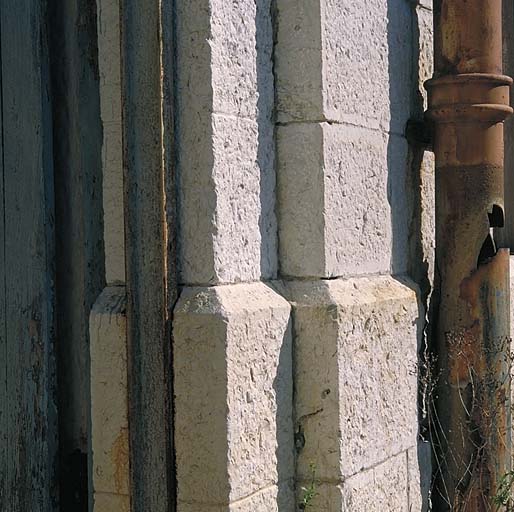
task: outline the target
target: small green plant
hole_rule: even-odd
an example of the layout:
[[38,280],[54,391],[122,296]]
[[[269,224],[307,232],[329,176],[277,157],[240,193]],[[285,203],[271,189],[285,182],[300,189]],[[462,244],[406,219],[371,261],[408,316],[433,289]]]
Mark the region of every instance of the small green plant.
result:
[[503,476],[500,480],[498,488],[497,493],[493,498],[493,504],[496,505],[496,511],[505,510],[506,512],[510,512],[514,511],[514,504],[512,498],[512,490],[514,482],[514,471],[510,471]]
[[319,494],[316,489],[317,489],[316,476],[316,467],[314,463],[312,463],[309,465],[311,476],[310,484],[306,487],[301,487],[302,493],[302,499],[299,505],[300,510],[307,510],[313,506],[313,501]]

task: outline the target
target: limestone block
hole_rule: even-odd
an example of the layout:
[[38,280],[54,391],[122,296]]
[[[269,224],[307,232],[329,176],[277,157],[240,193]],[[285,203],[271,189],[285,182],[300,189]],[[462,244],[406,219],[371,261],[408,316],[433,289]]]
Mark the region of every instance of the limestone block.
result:
[[212,70],[213,112],[231,114],[256,120],[261,119],[270,125],[274,101],[274,83],[272,67],[273,39],[271,16],[271,0],[237,0],[231,3],[224,0],[211,0],[211,13],[210,24],[211,32],[210,45],[212,53]]
[[296,281],[287,284],[287,292],[293,304],[294,325],[296,430],[305,443],[298,457],[298,476],[302,482],[309,479],[309,463],[315,463],[318,478],[323,482],[341,482],[362,471],[371,468],[415,445],[418,427],[417,408],[417,349],[424,313],[419,311],[415,285],[407,281],[400,282],[389,276],[377,276],[370,278],[342,279],[323,281]]
[[[420,512],[420,509],[409,508],[409,502],[407,482],[407,454],[403,452],[379,464],[375,467],[358,473],[338,484],[334,483],[321,483],[317,488],[318,494],[312,502],[312,510],[319,512],[376,512],[380,511],[387,512]],[[301,491],[298,499],[301,499]]]
[[277,0],[277,15],[276,73],[278,104],[278,121],[283,123],[291,121],[319,121],[346,122],[352,124],[402,133],[410,112],[412,55],[412,33],[413,12],[409,3],[404,0],[370,0],[364,8],[359,2],[349,2],[345,0],[317,0],[309,2],[295,2],[291,0]]
[[91,395],[91,433],[93,489],[95,500],[94,512],[113,511],[123,512],[129,502],[129,462],[127,372],[126,319],[125,312],[125,288],[121,286],[113,286],[105,289],[95,303],[90,316]]
[[130,512],[130,501],[128,495],[116,495],[105,493],[96,493],[94,496],[94,501],[93,508],[94,512]]
[[407,270],[409,221],[411,214],[406,176],[408,147],[405,138],[367,129],[322,123],[294,123],[277,129],[278,174],[277,185],[281,273],[288,276],[315,277],[331,277],[390,272],[401,273]]
[[323,40],[324,45],[323,68],[324,116],[330,120],[344,121],[363,126],[378,128],[402,134],[410,113],[410,102],[412,87],[411,67],[412,57],[412,28],[413,14],[411,6],[404,0],[368,0],[364,9],[360,2],[349,2],[345,0],[322,0],[324,5]]
[[177,4],[177,68],[178,106],[177,143],[181,150],[178,157],[179,260],[180,278],[183,283],[199,285],[240,282],[275,277],[277,270],[276,245],[274,142],[274,124],[272,118],[274,95],[272,60],[273,39],[271,24],[270,0],[239,0],[235,2],[196,0]]
[[276,0],[276,27],[275,70],[277,110],[277,120],[281,122],[294,121],[320,120],[323,107],[323,64],[322,53],[323,49],[321,29],[322,25],[322,14],[319,0],[300,2],[296,0]]
[[119,0],[97,0],[98,24],[98,60],[100,79],[100,103],[102,122],[104,128],[102,154],[105,263],[106,279],[108,285],[125,281],[124,215],[121,112],[120,45],[119,10]]
[[405,452],[386,460],[374,468],[358,474],[348,479],[341,487],[343,511],[366,512],[377,510],[396,512],[409,512],[416,509],[409,509],[407,482],[407,461]]
[[215,505],[192,503],[180,503],[180,512],[224,512],[228,511],[233,512],[281,512],[283,511],[294,512],[294,494],[293,485],[292,481],[290,485],[272,486],[246,498],[244,498],[228,505]]
[[[184,288],[174,313],[174,363],[176,419],[175,426],[179,512],[191,512],[199,510],[240,511],[252,510],[265,512],[277,510],[278,504],[289,492],[294,470],[294,457],[292,415],[292,360],[289,304],[268,286],[262,283],[210,287]],[[289,510],[286,505],[280,512]]]

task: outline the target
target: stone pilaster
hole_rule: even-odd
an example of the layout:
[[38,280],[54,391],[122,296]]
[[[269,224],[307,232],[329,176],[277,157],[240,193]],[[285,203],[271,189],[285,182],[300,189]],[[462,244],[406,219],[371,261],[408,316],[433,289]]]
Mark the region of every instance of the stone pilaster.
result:
[[264,282],[277,276],[277,229],[275,215],[275,151],[273,113],[274,95],[272,65],[273,42],[270,0],[242,0],[237,2],[196,0],[177,4],[177,99],[179,258],[180,280],[184,287],[174,312],[175,443],[177,456],[178,512],[293,512],[294,441],[292,417],[292,353],[289,303]]
[[420,188],[431,184],[413,178],[418,155],[413,154],[404,136],[405,126],[420,98],[416,73],[422,52],[432,43],[424,33],[431,11],[406,0],[359,2],[324,0],[300,3],[289,0],[277,0],[275,67],[277,107],[277,212],[279,228],[279,266],[289,300],[293,304],[295,371],[295,427],[300,446],[296,469],[299,489],[311,479],[310,463],[314,463],[320,492],[312,504],[316,511],[375,510],[378,502],[382,510],[406,511],[427,505],[420,483],[431,470],[418,461],[417,367],[425,314],[417,286],[406,275],[413,267],[413,247],[430,249],[431,233],[420,233],[430,222],[430,198],[421,205]]

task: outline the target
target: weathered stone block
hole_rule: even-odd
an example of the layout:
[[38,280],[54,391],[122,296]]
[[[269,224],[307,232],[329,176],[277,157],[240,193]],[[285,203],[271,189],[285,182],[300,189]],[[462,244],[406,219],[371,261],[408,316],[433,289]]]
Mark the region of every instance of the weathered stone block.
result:
[[359,3],[342,0],[319,0],[299,3],[288,0],[277,0],[277,25],[276,70],[278,105],[278,118],[279,122],[300,121],[321,121],[346,122],[352,124],[402,133],[410,111],[412,54],[412,34],[413,10],[406,0],[374,0],[367,2],[365,8]]
[[178,97],[177,128],[178,146],[181,150],[178,156],[179,208],[179,264],[181,281],[188,284],[215,284],[273,278],[277,273],[276,246],[274,143],[274,125],[272,119],[274,92],[271,54],[273,46],[269,0],[240,0],[236,2],[197,0],[177,6],[177,77]]
[[97,0],[98,24],[98,61],[100,80],[100,104],[103,127],[102,165],[103,169],[103,200],[105,263],[106,280],[108,284],[123,282],[125,278],[124,208],[122,148],[121,105],[121,86],[120,71],[121,67],[119,17],[119,0]]
[[213,111],[262,121],[270,125],[274,102],[274,80],[272,68],[273,38],[271,15],[271,0],[237,0],[231,3],[224,0],[211,0],[211,31],[210,46],[212,50],[213,90]]
[[[379,511],[390,512],[419,512],[420,509],[409,508],[409,502],[407,482],[407,460],[406,451],[394,456],[373,468],[358,473],[340,483],[321,483],[317,489],[318,494],[312,502],[312,510],[319,512],[375,512]],[[301,500],[301,490],[299,498]]]
[[343,511],[364,512],[379,510],[395,512],[409,512],[416,509],[409,509],[407,481],[407,462],[406,453],[404,452],[393,457],[371,469],[355,475],[344,482],[341,487]]
[[109,510],[126,510],[122,508],[107,508],[115,503],[126,505],[129,511],[129,454],[127,376],[127,350],[125,304],[125,288],[121,286],[113,286],[105,289],[95,303],[90,316],[91,393],[91,433],[93,489],[95,502],[94,512],[101,512]]
[[410,113],[410,99],[412,95],[412,30],[413,10],[406,0],[368,0],[364,8],[361,3],[342,0],[323,0],[323,70],[324,116],[329,119],[402,133]]
[[283,497],[293,479],[292,370],[290,307],[286,301],[264,283],[213,287],[184,289],[175,310],[174,323],[174,365],[176,405],[175,437],[176,441],[179,512],[203,510],[209,505],[215,510],[258,510],[264,512],[275,509],[278,499],[265,498],[274,492]]
[[408,242],[408,231],[410,215],[406,177],[408,149],[405,138],[366,129],[323,123],[294,123],[277,129],[278,172],[277,191],[281,269],[283,275],[306,277],[329,277],[390,272],[401,273],[407,270]]
[[99,493],[94,495],[94,503],[93,508],[94,512],[130,512],[130,501],[128,495],[114,495],[106,493]]
[[300,281],[288,283],[287,291],[293,304],[295,343],[296,429],[303,435],[305,444],[298,457],[298,476],[303,482],[309,479],[309,463],[315,463],[318,477],[324,482],[342,481],[364,470],[372,467],[416,445],[417,426],[417,353],[423,312],[419,312],[415,286],[408,282],[400,282],[389,276],[377,276],[372,278],[320,281]]
[[194,503],[180,503],[180,512],[279,512],[292,512],[296,510],[294,507],[294,493],[292,481],[290,485],[272,486],[243,499],[237,501],[228,505],[209,505]]
[[[274,212],[274,196],[275,180],[273,138],[272,132],[261,134],[258,123],[250,120],[229,116],[214,114],[211,119],[211,133],[188,133],[188,147],[208,145],[208,152],[194,151],[183,157],[183,173],[179,195],[183,217],[181,222],[180,257],[183,281],[190,283],[223,283],[247,280],[257,280],[261,277],[270,277],[276,273],[277,264],[276,249],[276,220]],[[200,140],[203,135],[209,140]]]
[[274,59],[275,65],[275,70],[277,110],[277,117],[279,122],[296,121],[317,121],[322,120],[321,114],[323,109],[323,76],[322,37],[321,33],[322,21],[321,5],[319,1],[298,2],[297,0],[276,0],[276,43]]

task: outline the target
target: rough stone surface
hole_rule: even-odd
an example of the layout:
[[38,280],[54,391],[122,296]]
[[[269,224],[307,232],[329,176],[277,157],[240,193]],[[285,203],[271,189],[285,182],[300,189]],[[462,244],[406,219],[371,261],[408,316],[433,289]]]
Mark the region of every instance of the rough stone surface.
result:
[[318,488],[318,494],[312,503],[312,509],[318,512],[368,512],[372,511],[403,512],[420,512],[421,509],[409,508],[408,484],[407,479],[407,456],[405,451],[369,469],[362,471],[338,484],[334,483],[330,484],[322,483]]
[[298,2],[297,0],[277,0],[275,17],[276,35],[276,43],[274,59],[275,68],[277,120],[282,123],[290,121],[317,121],[322,120],[321,114],[323,106],[323,94],[322,71],[323,67],[322,52],[322,37],[321,33],[322,21],[321,6],[319,1]]
[[391,458],[372,469],[360,473],[345,481],[341,487],[343,510],[350,510],[354,512],[367,512],[380,509],[380,510],[400,512],[410,512],[408,499],[407,476],[407,458],[405,452]]
[[95,512],[111,510],[122,511],[124,508],[108,508],[115,503],[126,504],[128,511],[129,497],[129,469],[127,373],[126,319],[125,312],[125,288],[121,286],[105,288],[95,304],[90,317],[91,391],[91,446],[93,489],[95,502]]
[[278,118],[279,122],[300,121],[319,121],[324,120],[348,123],[402,133],[410,112],[413,15],[411,6],[404,0],[374,0],[367,2],[365,8],[358,2],[348,2],[344,0],[319,0],[299,3],[289,0],[278,0],[276,67],[277,76]]
[[315,462],[319,479],[326,482],[341,481],[416,445],[417,427],[417,351],[421,319],[425,316],[418,308],[415,286],[408,282],[402,283],[388,276],[377,276],[372,278],[288,283],[287,290],[293,305],[295,344],[296,428],[303,433],[305,444],[298,457],[298,477],[305,481],[309,476],[309,463]]
[[[221,284],[272,278],[277,274],[275,206],[279,229],[280,273],[286,278],[345,278],[288,282],[279,289],[294,307],[296,441],[306,440],[297,460],[298,485],[308,483],[310,462],[314,462],[321,486],[314,510],[321,512],[373,511],[410,512],[426,510],[428,461],[424,444],[417,446],[417,357],[424,316],[414,284],[388,276],[409,272],[420,262],[423,273],[433,268],[433,157],[410,149],[403,135],[408,117],[422,115],[426,94],[420,85],[432,75],[431,1],[371,0],[365,6],[342,0],[295,1],[291,0],[195,0],[177,3],[177,117],[180,280],[187,284],[176,307],[174,321],[178,512],[292,512],[296,504],[291,487],[293,471],[292,377],[289,305],[265,284]],[[273,121],[277,121],[277,201],[276,206]],[[275,22],[275,50],[272,71],[272,15]],[[273,120],[273,84],[276,96],[276,116]],[[411,257],[415,237],[416,259]]]
[[123,190],[122,137],[121,118],[120,37],[119,18],[120,14],[119,0],[97,0],[98,26],[98,54],[100,81],[101,114],[103,126],[102,164],[103,168],[103,196],[105,263],[106,280],[108,284],[125,281],[124,217]]
[[97,493],[94,497],[94,503],[93,508],[94,512],[130,512],[130,505],[129,496],[123,495],[116,495],[104,493]]
[[294,493],[292,485],[281,485],[280,487],[274,486],[269,487],[250,496],[230,504],[219,505],[215,505],[187,503],[181,503],[180,508],[181,512],[281,512],[285,511],[290,512],[294,512]]
[[407,143],[405,138],[368,129],[323,123],[295,123],[279,127],[277,132],[278,168],[278,210],[281,271],[283,275],[305,277],[329,277],[391,272],[401,273],[407,270],[409,221],[410,215],[406,175],[407,167]]
[[369,0],[364,9],[359,2],[348,2],[344,0],[323,0],[323,71],[324,115],[327,119],[347,122],[363,126],[378,128],[402,134],[410,112],[409,99],[412,93],[411,68],[413,55],[412,46],[412,7],[406,0]]
[[[175,310],[174,333],[174,357],[178,499],[178,512],[202,510],[209,505],[217,510],[257,510],[262,511],[275,510],[277,500],[268,501],[266,489],[279,484],[281,497],[287,493],[293,476],[292,364],[289,304],[268,286],[262,283],[184,289]],[[269,502],[276,503],[270,509]]]
[[271,58],[273,43],[271,24],[270,0],[239,0],[235,2],[197,0],[177,5],[177,69],[178,105],[177,142],[181,149],[178,160],[179,204],[179,263],[182,282],[189,284],[214,284],[270,278],[276,276],[276,222],[274,212],[274,189],[275,183],[273,125],[272,118],[274,90]]

